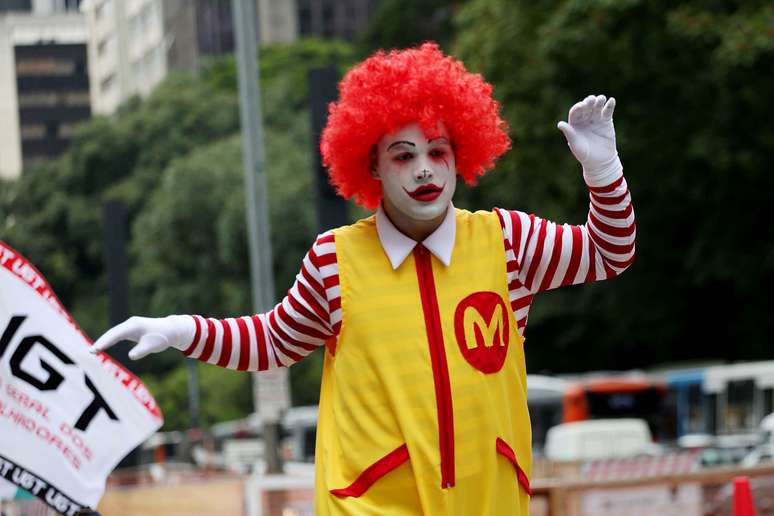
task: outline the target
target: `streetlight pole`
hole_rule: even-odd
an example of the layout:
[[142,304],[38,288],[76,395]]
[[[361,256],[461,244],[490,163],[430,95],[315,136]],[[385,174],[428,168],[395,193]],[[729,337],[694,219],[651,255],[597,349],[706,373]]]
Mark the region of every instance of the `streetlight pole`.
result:
[[[262,313],[271,309],[274,290],[266,182],[263,170],[264,162],[263,129],[259,90],[259,78],[256,25],[257,17],[255,0],[232,0],[239,88],[246,199],[253,309],[255,313]],[[253,378],[255,409],[261,417],[268,473],[281,473],[282,465],[279,450],[279,422],[281,410],[287,405],[287,370],[282,368],[275,371],[256,374]],[[267,397],[266,393],[273,393],[278,399]]]

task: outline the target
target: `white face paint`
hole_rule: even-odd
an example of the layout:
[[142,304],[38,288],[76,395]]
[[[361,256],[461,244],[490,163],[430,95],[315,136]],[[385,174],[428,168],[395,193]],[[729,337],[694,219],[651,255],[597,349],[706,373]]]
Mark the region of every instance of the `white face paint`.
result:
[[428,139],[418,124],[414,123],[402,127],[394,133],[383,136],[377,145],[375,177],[381,181],[384,195],[384,203],[412,220],[428,221],[439,218],[445,214],[456,188],[456,171],[454,154],[445,129],[441,124],[439,134],[435,139]]

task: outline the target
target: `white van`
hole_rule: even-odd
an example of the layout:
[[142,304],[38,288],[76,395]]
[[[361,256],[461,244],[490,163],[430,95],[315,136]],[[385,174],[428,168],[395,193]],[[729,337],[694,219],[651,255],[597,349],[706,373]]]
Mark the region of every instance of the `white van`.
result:
[[654,443],[647,423],[641,419],[627,419],[605,419],[581,421],[561,424],[550,428],[547,434],[545,452],[547,459],[555,461],[581,461],[599,459],[628,457],[646,454],[651,455],[657,447]]

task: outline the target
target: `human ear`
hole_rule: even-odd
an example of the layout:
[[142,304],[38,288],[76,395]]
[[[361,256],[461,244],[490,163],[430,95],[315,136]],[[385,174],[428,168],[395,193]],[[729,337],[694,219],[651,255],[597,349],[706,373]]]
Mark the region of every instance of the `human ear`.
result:
[[377,180],[381,180],[378,168],[377,157],[376,147],[371,148],[370,161],[370,173],[372,177]]

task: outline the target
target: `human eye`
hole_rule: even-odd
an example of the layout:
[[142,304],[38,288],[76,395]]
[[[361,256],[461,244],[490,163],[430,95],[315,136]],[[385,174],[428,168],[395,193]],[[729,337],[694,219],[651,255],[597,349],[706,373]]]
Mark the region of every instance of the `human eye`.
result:
[[409,160],[413,159],[413,154],[409,152],[402,152],[398,154],[394,157],[395,162],[396,161],[403,162],[411,161]]
[[446,154],[446,153],[445,149],[439,148],[435,148],[430,151],[429,155],[433,158],[443,158]]

